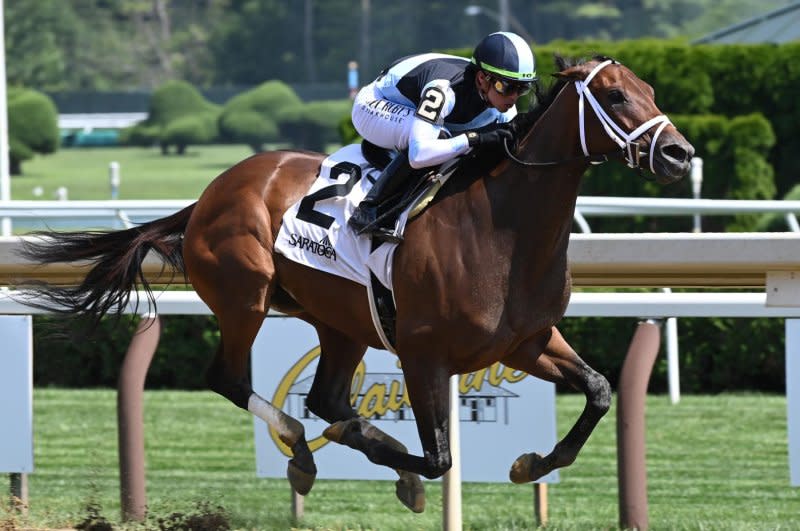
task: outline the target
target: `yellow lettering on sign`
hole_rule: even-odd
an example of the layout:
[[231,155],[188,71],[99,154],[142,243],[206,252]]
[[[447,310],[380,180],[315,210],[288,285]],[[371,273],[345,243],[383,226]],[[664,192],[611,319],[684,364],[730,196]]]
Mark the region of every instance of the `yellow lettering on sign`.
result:
[[[393,378],[388,386],[383,383],[376,383],[364,390],[367,373],[366,365],[362,359],[355,371],[352,382],[350,400],[359,415],[368,418],[375,416],[383,416],[388,412],[396,412],[411,405],[407,390],[402,381]],[[495,388],[504,382],[511,383],[519,382],[528,375],[524,372],[513,369],[496,362],[486,369],[482,369],[468,374],[461,375],[459,379],[459,394],[466,395],[470,390],[481,391],[485,381]],[[271,401],[276,408],[283,409],[292,386],[301,374],[322,352],[318,345],[306,353],[287,372],[280,382]],[[288,457],[293,457],[289,447],[281,441],[276,431],[270,427],[269,432],[279,451]],[[330,442],[322,436],[307,442],[312,453]]]
[[488,381],[489,385],[495,387],[500,386],[503,382],[514,383],[522,380],[528,375],[524,372],[520,371],[504,366],[499,362],[494,362],[490,367],[459,376],[459,394],[466,394],[471,390],[479,391],[482,389],[484,382]]

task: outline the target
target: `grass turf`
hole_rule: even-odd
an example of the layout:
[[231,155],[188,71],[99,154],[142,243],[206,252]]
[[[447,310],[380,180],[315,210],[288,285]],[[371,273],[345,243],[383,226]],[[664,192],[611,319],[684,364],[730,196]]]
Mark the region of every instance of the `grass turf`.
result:
[[[69,200],[101,200],[110,198],[109,163],[115,161],[119,163],[121,179],[119,199],[196,199],[209,182],[221,172],[253,153],[244,145],[209,145],[189,147],[185,155],[162,155],[159,149],[127,147],[117,148],[64,148],[52,155],[38,156],[22,165],[23,175],[11,178],[11,198],[19,200],[43,199],[50,200],[55,199],[56,190],[62,186],[67,188]],[[37,198],[34,194],[35,187],[41,187],[43,194]]]
[[[424,514],[411,514],[395,499],[393,483],[380,481],[318,481],[305,501],[305,517],[299,522],[291,522],[289,485],[285,479],[256,479],[251,417],[215,395],[205,392],[147,391],[145,404],[148,506],[155,519],[175,511],[189,512],[201,501],[226,508],[236,529],[373,529],[382,530],[441,529],[441,483],[426,482],[428,504]],[[647,445],[650,529],[705,530],[787,530],[800,528],[800,490],[789,487],[785,410],[785,397],[753,394],[728,394],[717,396],[684,396],[680,404],[672,407],[664,396],[650,396],[647,405]],[[27,519],[17,518],[17,526],[56,527],[74,525],[83,519],[89,502],[99,502],[104,516],[119,525],[119,489],[114,391],[37,389],[34,396],[36,472],[29,476],[31,509]],[[615,428],[613,407],[591,438],[575,464],[563,470],[561,483],[549,487],[550,530],[614,529],[618,527]],[[464,528],[478,530],[518,530],[534,528],[531,487],[508,484],[465,483],[462,488]],[[559,433],[563,435],[571,427],[584,403],[578,395],[560,395],[557,400]],[[374,466],[363,459],[364,468]],[[509,466],[516,456],[508,456]]]

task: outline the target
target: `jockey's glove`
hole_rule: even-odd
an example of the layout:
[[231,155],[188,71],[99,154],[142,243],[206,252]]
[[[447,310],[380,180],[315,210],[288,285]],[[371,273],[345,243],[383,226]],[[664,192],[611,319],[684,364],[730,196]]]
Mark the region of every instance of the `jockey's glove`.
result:
[[466,133],[468,143],[470,147],[496,145],[500,144],[507,139],[509,143],[513,141],[514,136],[510,129],[511,124],[507,123],[494,123]]

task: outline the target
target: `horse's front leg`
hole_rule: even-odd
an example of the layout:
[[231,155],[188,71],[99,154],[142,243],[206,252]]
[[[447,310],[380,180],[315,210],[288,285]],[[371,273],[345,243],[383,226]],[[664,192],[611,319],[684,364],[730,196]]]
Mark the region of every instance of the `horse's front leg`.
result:
[[[357,415],[350,404],[351,386],[355,369],[365,353],[366,347],[353,341],[337,331],[319,323],[314,323],[320,339],[321,353],[314,380],[306,402],[310,410],[316,415],[332,424],[322,434],[328,439],[363,452],[371,461],[375,461],[374,455],[389,452],[408,454],[407,448],[403,444]],[[416,513],[423,512],[425,505],[424,487],[418,475],[395,467],[399,479],[396,483],[396,497],[407,507]]]
[[[386,441],[371,442],[366,439],[372,426],[364,421],[357,419],[335,425],[326,430],[326,435],[331,435],[335,440],[363,451],[372,462],[434,479],[444,474],[451,466],[448,423],[449,397],[449,374],[445,368],[436,366],[431,355],[422,354],[410,359],[401,357],[402,368],[409,398],[411,403],[424,453],[422,457],[408,454],[404,446]],[[330,433],[335,428],[335,433]]]
[[551,453],[543,457],[535,453],[524,454],[517,459],[510,470],[510,480],[516,483],[523,483],[533,481],[556,469],[572,464],[599,421],[609,409],[611,400],[611,388],[605,377],[595,371],[584,362],[568,344],[554,326],[546,337],[533,339],[502,360],[504,364],[512,368],[524,371],[539,378],[559,384],[566,384],[584,393],[587,400],[586,405],[576,423],[562,440],[558,442]]

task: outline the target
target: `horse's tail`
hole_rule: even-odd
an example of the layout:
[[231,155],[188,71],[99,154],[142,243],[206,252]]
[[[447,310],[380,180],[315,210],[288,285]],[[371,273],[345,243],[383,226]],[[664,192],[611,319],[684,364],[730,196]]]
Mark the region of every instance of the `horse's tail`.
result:
[[[34,239],[24,240],[20,256],[38,264],[68,263],[80,261],[91,261],[91,269],[78,286],[54,286],[45,282],[34,281],[18,287],[26,288],[21,298],[26,305],[64,314],[79,314],[89,318],[93,327],[97,325],[102,317],[110,313],[120,316],[127,307],[133,290],[142,289],[146,294],[149,307],[155,309],[155,300],[149,283],[142,270],[142,264],[149,251],[155,252],[165,265],[185,276],[182,249],[183,234],[196,202],[174,214],[124,230],[114,231],[67,232],[41,231],[33,233]],[[138,308],[138,297],[135,302]]]

